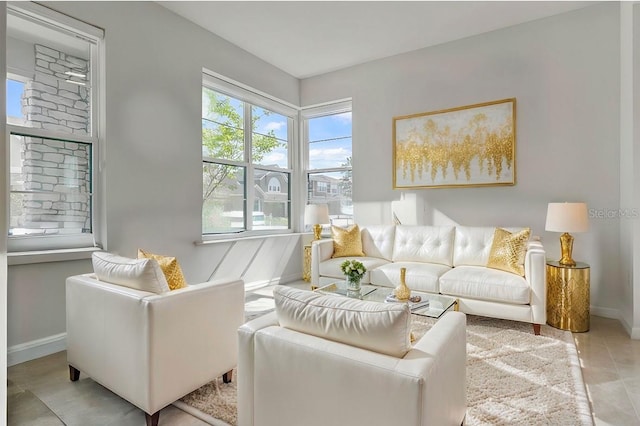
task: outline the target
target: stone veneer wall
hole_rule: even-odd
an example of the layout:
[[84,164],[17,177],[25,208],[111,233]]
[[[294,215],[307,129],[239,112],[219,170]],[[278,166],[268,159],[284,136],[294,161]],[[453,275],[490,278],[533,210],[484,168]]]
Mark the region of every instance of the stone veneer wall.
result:
[[[22,137],[22,175],[25,191],[44,191],[36,193],[25,193],[22,198],[22,210],[18,227],[46,230],[46,233],[67,233],[90,232],[91,184],[91,146],[87,144],[32,137]],[[85,135],[90,134],[90,105],[88,87],[64,81],[70,78],[80,80],[65,73],[71,71],[88,75],[90,62],[41,45],[35,45],[34,79],[26,83],[22,103],[22,111],[26,119],[25,126],[58,132]]]

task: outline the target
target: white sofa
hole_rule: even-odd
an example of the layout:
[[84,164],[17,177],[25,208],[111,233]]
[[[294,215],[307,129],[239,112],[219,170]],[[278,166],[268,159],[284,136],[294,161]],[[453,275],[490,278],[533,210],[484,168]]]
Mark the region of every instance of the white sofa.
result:
[[397,425],[410,426],[439,426],[460,425],[464,420],[466,409],[466,317],[460,312],[448,312],[412,347],[408,338],[412,317],[407,305],[386,304],[322,295],[298,289],[282,290],[286,297],[300,299],[283,315],[279,308],[278,295],[274,290],[277,311],[244,324],[239,330],[238,426],[324,426],[328,425],[379,426]]
[[67,356],[71,381],[78,381],[81,372],[144,411],[149,426],[158,424],[160,409],[223,374],[226,383],[231,380],[231,370],[237,366],[237,329],[244,321],[244,285],[241,279],[229,279],[212,281],[158,294],[98,280],[93,273],[66,278]]
[[[511,273],[486,267],[493,240],[495,227],[437,226],[381,225],[361,227],[361,235],[364,257],[347,257],[360,260],[368,270],[361,282],[393,288],[399,284],[400,268],[406,267],[406,282],[411,290],[449,295],[457,298],[460,311],[470,314],[532,323],[535,334],[540,334],[540,325],[546,323],[546,261],[544,248],[539,241],[529,241],[524,261],[524,277]],[[333,258],[333,239],[325,239],[312,242],[311,257],[311,284],[318,284],[321,277],[345,279],[339,267],[346,257]],[[520,229],[506,228],[511,231]]]

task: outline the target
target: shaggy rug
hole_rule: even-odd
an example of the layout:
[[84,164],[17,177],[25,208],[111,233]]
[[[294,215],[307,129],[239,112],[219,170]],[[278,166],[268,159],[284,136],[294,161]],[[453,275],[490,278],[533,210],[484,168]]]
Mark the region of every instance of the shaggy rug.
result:
[[[511,425],[516,424],[539,425],[593,425],[592,415],[581,372],[576,347],[571,333],[542,325],[542,336],[535,336],[530,324],[467,315],[467,406],[466,425]],[[173,404],[214,425],[236,425],[236,384],[223,384],[221,379],[217,379]],[[414,315],[413,332],[417,339],[423,336],[433,324],[435,320]]]

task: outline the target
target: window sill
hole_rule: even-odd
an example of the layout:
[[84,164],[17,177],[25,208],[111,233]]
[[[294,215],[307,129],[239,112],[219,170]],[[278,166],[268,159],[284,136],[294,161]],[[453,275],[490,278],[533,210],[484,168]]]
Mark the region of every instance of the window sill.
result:
[[98,247],[87,247],[85,248],[62,249],[54,250],[28,251],[20,252],[11,252],[7,253],[7,262],[9,266],[16,265],[32,264],[54,262],[90,259],[93,252],[103,250]]
[[194,242],[195,246],[200,246],[213,244],[224,243],[229,243],[239,241],[273,238],[286,237],[299,236],[304,235],[309,233],[304,233],[288,232],[290,233],[268,234],[258,234],[243,236],[238,236],[234,237],[229,235],[223,235],[215,237],[209,237],[209,239],[203,239],[203,240]]

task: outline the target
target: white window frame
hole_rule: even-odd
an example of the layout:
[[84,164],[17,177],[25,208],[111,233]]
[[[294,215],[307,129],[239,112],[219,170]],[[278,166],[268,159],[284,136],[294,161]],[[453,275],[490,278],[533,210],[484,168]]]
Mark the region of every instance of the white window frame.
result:
[[[310,119],[333,115],[336,115],[348,112],[352,112],[352,99],[344,99],[342,100],[304,107],[301,110],[303,153],[304,160],[303,165],[304,175],[305,192],[304,196],[305,204],[309,202],[308,196],[309,174],[328,173],[351,171],[352,181],[352,189],[353,187],[353,161],[351,167],[337,167],[317,169],[309,169],[309,155],[310,147],[308,123]],[[327,193],[334,193],[330,185],[327,185]],[[352,159],[353,157],[353,127],[352,129]],[[323,230],[323,235],[326,234],[326,226]]]
[[[15,15],[85,40],[95,46],[91,51],[91,134],[86,136],[27,127],[7,123],[6,130],[7,150],[10,150],[10,139],[12,134],[32,137],[90,144],[92,148],[91,169],[91,213],[92,233],[68,235],[52,235],[8,236],[8,252],[26,252],[99,247],[97,235],[101,235],[99,201],[97,190],[100,186],[99,181],[100,177],[98,169],[100,154],[103,145],[102,141],[104,105],[101,93],[104,89],[104,68],[103,64],[104,52],[104,31],[81,21],[31,2],[13,2],[7,4],[7,15]],[[7,77],[22,76],[21,70],[14,70],[7,66]],[[7,221],[10,220],[9,199],[6,203]],[[10,197],[11,191],[7,187],[7,197]],[[7,186],[11,184],[7,175]],[[7,166],[7,173],[11,170]]]
[[[202,241],[266,235],[291,234],[296,226],[294,216],[298,202],[296,196],[299,192],[299,186],[297,177],[298,139],[296,129],[298,128],[299,116],[298,107],[209,70],[203,69],[201,86],[244,102],[244,112],[245,126],[244,130],[245,146],[243,161],[239,161],[202,157],[202,163],[209,162],[243,167],[245,171],[245,225],[246,229],[240,232],[234,231],[212,234],[202,234]],[[288,229],[256,230],[252,229],[253,222],[252,215],[255,199],[253,187],[255,169],[285,173],[289,173],[289,224]],[[251,163],[252,152],[251,140],[252,136],[252,129],[246,125],[251,113],[251,106],[263,108],[288,118],[287,134],[288,142],[288,169],[270,167]]]

